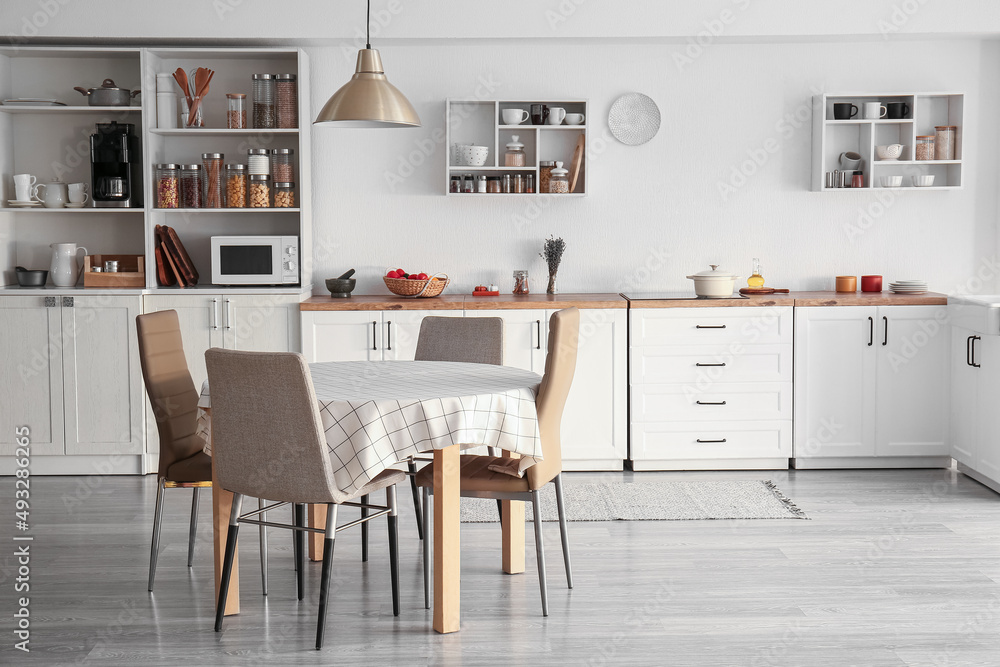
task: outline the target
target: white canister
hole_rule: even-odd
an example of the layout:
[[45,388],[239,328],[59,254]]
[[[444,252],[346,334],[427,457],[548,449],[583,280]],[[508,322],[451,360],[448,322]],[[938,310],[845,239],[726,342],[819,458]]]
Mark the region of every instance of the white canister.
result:
[[167,92],[175,92],[175,80],[171,72],[162,72],[156,74],[156,93]]
[[177,94],[173,92],[157,92],[156,97],[157,123],[157,127],[163,129],[172,129],[178,127],[177,99]]

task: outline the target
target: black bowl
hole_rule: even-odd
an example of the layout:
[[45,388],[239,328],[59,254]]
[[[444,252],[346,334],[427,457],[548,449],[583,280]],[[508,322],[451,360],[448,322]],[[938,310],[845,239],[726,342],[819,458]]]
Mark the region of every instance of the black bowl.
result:
[[41,287],[45,285],[47,280],[48,274],[48,270],[25,270],[16,272],[18,284],[23,287]]
[[325,281],[327,289],[331,292],[331,297],[350,297],[351,293],[355,287],[357,280],[352,278],[348,279],[332,278]]

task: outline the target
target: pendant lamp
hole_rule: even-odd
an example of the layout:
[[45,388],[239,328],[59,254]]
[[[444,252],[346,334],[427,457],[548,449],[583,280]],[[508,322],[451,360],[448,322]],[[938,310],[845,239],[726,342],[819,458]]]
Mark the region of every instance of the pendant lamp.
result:
[[[379,52],[370,47],[370,30],[366,35],[366,47],[359,51],[355,73],[349,81],[332,95],[321,110],[314,123],[343,127],[372,128],[417,127],[421,125],[419,117],[408,99],[388,81],[384,73]],[[368,20],[370,25],[370,0],[368,0]]]

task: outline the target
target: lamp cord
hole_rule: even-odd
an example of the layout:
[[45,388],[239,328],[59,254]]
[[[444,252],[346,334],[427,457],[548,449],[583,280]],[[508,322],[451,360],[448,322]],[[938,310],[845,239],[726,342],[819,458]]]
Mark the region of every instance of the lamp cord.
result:
[[370,8],[371,0],[367,0],[366,30],[366,49],[371,49],[370,40]]

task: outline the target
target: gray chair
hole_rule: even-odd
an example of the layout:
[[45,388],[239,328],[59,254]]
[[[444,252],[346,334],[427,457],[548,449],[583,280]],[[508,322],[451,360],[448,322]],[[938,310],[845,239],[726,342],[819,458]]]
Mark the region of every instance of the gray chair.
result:
[[[323,645],[336,532],[387,514],[393,613],[399,615],[399,589],[395,484],[406,478],[400,471],[386,470],[353,494],[344,494],[336,485],[313,384],[305,361],[301,354],[240,351],[212,348],[205,353],[211,389],[213,429],[213,454],[218,485],[234,494],[214,630],[221,631],[240,522],[264,526],[255,516],[289,503],[295,506],[294,524],[265,523],[271,527],[293,529],[296,542],[298,600],[304,597],[304,532],[317,532],[325,535],[316,648]],[[327,504],[326,529],[305,526],[305,504]],[[338,509],[342,504],[375,512],[337,527]],[[243,496],[272,499],[278,502],[265,508],[241,514]],[[386,493],[386,506],[351,502],[383,488]]]

